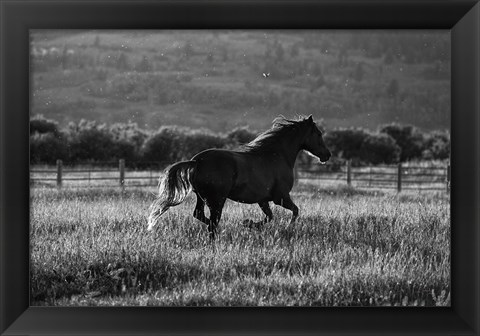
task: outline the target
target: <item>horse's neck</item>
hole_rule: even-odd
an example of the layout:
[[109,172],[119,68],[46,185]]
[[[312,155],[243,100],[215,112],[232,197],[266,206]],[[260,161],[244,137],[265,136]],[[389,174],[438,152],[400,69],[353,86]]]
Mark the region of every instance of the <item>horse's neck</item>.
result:
[[296,159],[300,150],[301,150],[301,145],[300,140],[296,139],[283,139],[277,148],[280,154],[285,160],[290,167],[293,168],[295,164]]

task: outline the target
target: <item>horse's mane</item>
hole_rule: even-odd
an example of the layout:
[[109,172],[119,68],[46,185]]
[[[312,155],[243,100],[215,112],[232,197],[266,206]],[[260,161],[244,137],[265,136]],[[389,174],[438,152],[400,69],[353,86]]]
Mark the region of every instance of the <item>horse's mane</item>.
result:
[[267,152],[278,145],[278,141],[280,138],[284,138],[287,134],[291,134],[293,130],[298,130],[300,126],[304,120],[300,117],[298,120],[294,120],[288,119],[282,116],[280,116],[274,119],[272,128],[258,135],[255,139],[248,143],[243,145],[239,150],[246,152]]

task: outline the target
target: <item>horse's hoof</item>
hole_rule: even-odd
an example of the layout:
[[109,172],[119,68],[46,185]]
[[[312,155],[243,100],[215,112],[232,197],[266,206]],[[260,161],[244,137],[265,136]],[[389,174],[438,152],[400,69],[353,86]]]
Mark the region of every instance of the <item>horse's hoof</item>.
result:
[[263,222],[254,222],[252,226],[255,229],[259,231],[262,230],[263,226]]
[[261,230],[263,226],[263,223],[261,222],[256,222],[250,219],[248,220],[244,220],[243,222],[244,226],[249,227],[247,228],[252,229]]
[[253,228],[251,227],[255,224],[253,220],[249,219],[247,219],[243,221],[243,225],[248,227],[251,228]]

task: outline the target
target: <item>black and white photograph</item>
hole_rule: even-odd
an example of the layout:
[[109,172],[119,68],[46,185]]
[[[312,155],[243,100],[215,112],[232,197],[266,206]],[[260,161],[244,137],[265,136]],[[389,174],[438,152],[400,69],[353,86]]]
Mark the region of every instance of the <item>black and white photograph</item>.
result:
[[30,267],[30,306],[79,306],[272,307],[366,307],[451,307],[450,129],[451,125],[451,30],[247,30],[91,30],[31,29],[29,33],[30,71]]

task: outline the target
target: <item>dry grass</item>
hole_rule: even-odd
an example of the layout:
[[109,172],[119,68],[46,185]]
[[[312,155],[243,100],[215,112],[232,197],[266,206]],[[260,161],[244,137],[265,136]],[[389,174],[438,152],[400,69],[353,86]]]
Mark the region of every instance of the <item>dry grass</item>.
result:
[[274,206],[274,220],[259,231],[246,228],[240,223],[247,218],[261,219],[259,206],[227,202],[221,222],[220,233],[214,249],[209,245],[205,226],[192,218],[194,197],[189,197],[185,203],[170,210],[153,232],[146,232],[146,215],[153,196],[149,190],[128,190],[123,193],[116,189],[71,190],[32,189],[31,210],[31,305],[197,305],[228,306],[287,305],[298,306],[415,305],[450,305],[450,224],[449,197],[445,193],[397,194],[339,188],[323,190],[300,185],[292,197],[300,208],[300,217],[294,225],[289,224],[290,212]]

